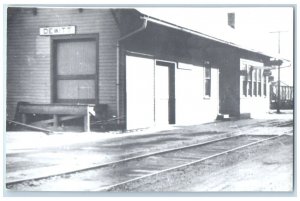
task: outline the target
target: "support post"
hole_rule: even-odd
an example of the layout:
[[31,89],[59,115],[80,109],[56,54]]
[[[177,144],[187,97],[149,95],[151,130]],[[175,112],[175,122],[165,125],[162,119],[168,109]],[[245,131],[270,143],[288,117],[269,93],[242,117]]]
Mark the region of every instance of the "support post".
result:
[[[277,86],[278,84],[277,88],[278,86],[277,93],[277,113],[280,113],[280,65],[282,64],[278,64],[278,82]],[[278,53],[280,56],[280,41],[281,33],[286,32],[288,31],[275,31],[273,32],[269,32],[272,33],[277,33],[278,35]]]
[[280,97],[281,93],[280,88],[280,65],[278,65],[278,79],[277,86],[278,84],[277,88],[278,86],[277,91],[277,113],[280,113]]

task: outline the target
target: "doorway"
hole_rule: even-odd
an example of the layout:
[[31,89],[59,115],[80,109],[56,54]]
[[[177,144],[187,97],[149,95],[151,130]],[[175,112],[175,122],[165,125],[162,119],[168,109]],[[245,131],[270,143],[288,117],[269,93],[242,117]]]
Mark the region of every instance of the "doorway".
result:
[[97,84],[98,44],[98,38],[94,36],[77,35],[77,36],[68,37],[64,36],[54,38],[52,43],[53,47],[53,102],[58,103],[95,104],[97,103]]
[[129,129],[145,128],[155,126],[155,125],[162,126],[170,124],[175,124],[175,63],[158,60],[156,60],[152,57],[147,57],[134,54],[135,55],[126,55],[126,128]]
[[155,123],[156,125],[160,125],[175,124],[175,64],[170,62],[160,61],[156,60],[155,71]]

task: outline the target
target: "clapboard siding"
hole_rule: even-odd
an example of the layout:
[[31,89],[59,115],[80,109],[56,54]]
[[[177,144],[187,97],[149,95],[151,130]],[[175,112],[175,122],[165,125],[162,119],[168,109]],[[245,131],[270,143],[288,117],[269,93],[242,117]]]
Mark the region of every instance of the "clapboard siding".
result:
[[99,85],[98,89],[99,99],[99,103],[108,104],[110,115],[116,115],[116,49],[117,41],[120,36],[119,30],[109,9],[85,9],[81,12],[77,9],[65,9],[39,8],[36,15],[33,14],[33,9],[29,8],[8,8],[7,45],[7,112],[9,119],[14,116],[16,105],[18,101],[26,101],[36,103],[51,103],[51,57],[50,53],[51,43],[50,36],[39,36],[39,27],[76,25],[76,34],[84,34],[99,33]]

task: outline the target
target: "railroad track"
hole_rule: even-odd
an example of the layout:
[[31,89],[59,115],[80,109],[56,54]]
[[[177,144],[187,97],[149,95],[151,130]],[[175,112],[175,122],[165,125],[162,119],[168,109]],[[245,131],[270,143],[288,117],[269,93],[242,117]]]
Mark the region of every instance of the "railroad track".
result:
[[280,122],[277,121],[279,120],[268,120],[268,121],[257,123],[253,123],[246,125],[246,127],[250,127],[250,129],[253,125],[267,127],[279,127],[292,126],[293,124],[293,120],[287,120]]
[[202,143],[185,146],[178,148],[155,152],[108,163],[78,170],[55,175],[48,175],[48,176],[8,182],[6,184],[7,189],[15,191],[35,191],[39,190],[48,191],[110,191],[117,188],[149,177],[192,165],[197,163],[243,149],[250,146],[281,137],[283,135],[275,136],[269,136],[257,135],[253,136],[247,135],[239,135],[231,137],[227,137]]

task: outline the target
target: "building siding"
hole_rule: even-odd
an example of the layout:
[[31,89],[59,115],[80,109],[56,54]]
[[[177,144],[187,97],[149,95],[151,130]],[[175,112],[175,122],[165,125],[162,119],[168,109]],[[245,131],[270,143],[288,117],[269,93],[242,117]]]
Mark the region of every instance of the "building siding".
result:
[[[186,125],[197,124],[207,122],[211,122],[215,120],[219,111],[219,70],[215,65],[211,69],[211,96],[206,97],[204,93],[205,89],[204,74],[204,67],[180,62],[170,62],[175,65],[173,66],[175,74],[175,111],[175,123],[181,125]],[[127,97],[127,129],[132,129],[155,126],[153,125],[160,126],[162,122],[156,119],[156,115],[162,108],[157,109],[156,101],[160,101],[157,99],[155,90],[157,90],[156,86],[157,82],[154,80],[159,79],[154,72],[158,70],[154,58],[148,58],[132,56],[126,56]]]
[[[134,52],[147,57],[175,62],[177,66],[192,65],[196,75],[186,75],[179,69],[175,69],[175,88],[181,85],[177,78],[188,76],[196,76],[192,78],[197,81],[197,86],[190,85],[186,90],[183,86],[182,92],[190,90],[190,99],[185,94],[181,95],[176,90],[176,123],[199,123],[213,120],[218,112],[237,116],[246,111],[249,105],[254,105],[259,101],[261,108],[268,107],[264,99],[241,100],[240,85],[240,58],[263,62],[268,58],[262,55],[235,48],[171,28],[148,22],[147,28],[120,42],[119,62],[119,101],[117,97],[117,48],[118,40],[121,36],[120,32],[127,34],[141,27],[142,20],[136,18],[133,26],[130,21],[138,16],[130,17],[122,24],[122,15],[115,14],[109,9],[75,9],[41,8],[37,9],[29,8],[8,8],[7,39],[7,114],[9,118],[13,118],[17,103],[21,101],[36,103],[52,103],[52,85],[51,36],[39,36],[39,28],[45,27],[76,25],[76,34],[99,34],[98,77],[98,104],[108,104],[108,117],[117,116],[117,104],[119,104],[119,115],[126,118],[126,54]],[[204,98],[203,67],[203,61],[210,61],[212,65],[212,94],[210,98]],[[127,25],[131,27],[122,31]],[[194,115],[189,115],[189,110]]]
[[204,80],[204,67],[179,62],[176,71],[175,83],[176,95],[176,124],[197,124],[207,122],[211,122],[215,120],[219,111],[219,68],[211,68],[211,97],[205,97],[204,93],[205,89]]
[[37,9],[35,16],[32,8],[8,8],[7,39],[7,113],[9,118],[13,118],[17,102],[22,101],[37,103],[51,103],[51,43],[50,36],[39,36],[39,27],[48,27],[76,25],[76,34],[84,34],[99,33],[99,54],[98,58],[99,66],[99,82],[98,91],[100,104],[108,104],[109,112],[109,116],[116,115],[116,47],[117,41],[120,36],[119,30],[109,9],[83,9],[81,13],[78,9],[55,9],[41,8]]

